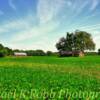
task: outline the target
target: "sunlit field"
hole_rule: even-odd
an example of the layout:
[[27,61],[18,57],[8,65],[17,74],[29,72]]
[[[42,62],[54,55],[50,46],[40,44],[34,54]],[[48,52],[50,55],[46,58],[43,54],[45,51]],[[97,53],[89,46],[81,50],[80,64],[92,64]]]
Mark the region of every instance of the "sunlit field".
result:
[[9,100],[14,99],[19,100],[19,98],[22,98],[26,100],[32,99],[37,100],[47,100],[51,99],[56,100],[79,100],[77,99],[84,100],[95,100],[100,99],[100,57],[98,56],[88,56],[83,58],[75,57],[62,58],[58,57],[10,57],[0,58],[0,98],[4,98],[5,100],[8,98]]

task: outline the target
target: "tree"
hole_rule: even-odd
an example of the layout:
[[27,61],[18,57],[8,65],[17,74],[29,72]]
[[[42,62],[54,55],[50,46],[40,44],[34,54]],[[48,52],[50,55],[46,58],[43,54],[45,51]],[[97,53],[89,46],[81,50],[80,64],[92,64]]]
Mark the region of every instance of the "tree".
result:
[[62,39],[61,37],[59,41],[56,45],[56,47],[59,51],[66,50],[66,38],[62,37]]
[[8,56],[13,54],[13,53],[12,49],[11,49],[7,47],[4,47],[1,43],[0,45],[0,57]]
[[4,57],[4,53],[2,52],[0,52],[0,57]]
[[84,52],[84,50],[95,50],[95,42],[94,44],[92,37],[90,36],[92,35],[84,31],[76,31],[75,34],[74,39],[75,37],[74,42],[74,46],[76,50],[80,50],[80,51]]
[[46,52],[47,56],[52,56],[53,54],[53,52],[52,51],[48,51]]
[[45,56],[45,52],[42,50],[36,50],[36,55],[39,56]]
[[100,55],[100,49],[98,49],[98,55]]
[[66,40],[66,44],[65,42],[66,47],[65,45],[67,51],[72,51],[73,49],[74,44],[73,43],[74,34],[72,33],[68,33],[67,31]]
[[68,31],[65,39],[64,37],[60,39],[58,43],[56,44],[56,48],[60,51],[58,52],[65,51],[72,51],[70,52],[76,51],[80,51],[84,52],[86,50],[94,50],[95,48],[95,44],[91,36],[92,35],[84,31],[76,31],[73,33],[68,33]]
[[0,46],[0,50],[4,49],[4,47],[1,43]]
[[4,57],[4,47],[1,43],[0,46],[0,57]]
[[4,52],[6,55],[7,56],[13,55],[13,53],[12,49],[11,49],[7,47],[5,47],[4,50]]

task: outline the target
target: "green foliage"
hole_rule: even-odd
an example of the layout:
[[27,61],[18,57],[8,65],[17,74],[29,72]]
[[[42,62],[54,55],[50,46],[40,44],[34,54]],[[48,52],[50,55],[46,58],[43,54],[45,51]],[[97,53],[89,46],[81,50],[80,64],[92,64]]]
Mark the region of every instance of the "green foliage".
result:
[[11,49],[7,47],[4,47],[1,43],[0,45],[0,57],[8,56],[13,54],[13,53],[12,49]]
[[84,31],[76,31],[75,34],[75,38],[76,38],[74,42],[75,44],[76,42],[76,47],[74,48],[82,51],[87,50],[94,50],[95,48],[95,42],[94,44],[92,37],[90,36],[92,35]]
[[85,55],[88,56],[97,56],[98,55],[97,52],[85,52]]
[[56,45],[57,48],[60,52],[62,50],[66,50],[66,40],[63,36],[62,39],[61,37],[59,41]]
[[23,52],[25,52],[29,55],[27,56],[45,56],[47,54],[42,50],[28,50]]
[[26,52],[28,56],[56,56],[59,55],[55,52],[49,51],[45,52],[42,50],[26,50],[28,51],[24,51],[22,52]]
[[4,48],[2,44],[0,44],[0,50],[2,50]]
[[4,57],[4,53],[2,52],[0,52],[0,57]]
[[84,52],[86,50],[94,50],[95,48],[95,43],[94,43],[92,38],[90,34],[84,31],[75,31],[75,33],[67,33],[66,38],[64,38],[64,37],[60,39],[58,43],[57,42],[56,46],[59,51],[77,51],[78,50]]
[[53,56],[54,55],[53,52],[49,51],[48,50],[46,54],[48,55],[46,56]]
[[100,55],[100,49],[98,49],[98,55]]
[[56,56],[57,54],[51,51],[49,51],[46,53],[42,50],[21,50],[17,49],[13,50],[7,47],[4,47],[1,43],[0,46],[0,57],[9,56],[15,55],[14,54],[14,52],[20,52],[18,53],[23,52],[27,53],[28,56],[52,56],[50,55]]
[[42,50],[36,50],[35,53],[37,56],[45,56],[45,52]]

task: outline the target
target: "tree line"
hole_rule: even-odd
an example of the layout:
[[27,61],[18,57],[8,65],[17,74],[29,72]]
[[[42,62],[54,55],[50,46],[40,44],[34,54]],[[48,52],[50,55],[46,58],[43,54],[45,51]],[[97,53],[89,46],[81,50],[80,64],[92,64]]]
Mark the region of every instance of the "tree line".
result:
[[23,50],[15,49],[17,50],[13,50],[13,52],[23,52],[27,54],[27,56],[53,56],[57,54],[56,52],[48,51],[46,52],[42,50],[37,49],[39,50]]
[[14,54],[14,52],[22,53],[21,52],[27,53],[27,56],[54,56],[58,54],[56,52],[48,51],[46,52],[42,50],[20,50],[18,49],[14,50],[7,47],[4,47],[1,43],[0,46],[0,57],[9,56],[13,56]]

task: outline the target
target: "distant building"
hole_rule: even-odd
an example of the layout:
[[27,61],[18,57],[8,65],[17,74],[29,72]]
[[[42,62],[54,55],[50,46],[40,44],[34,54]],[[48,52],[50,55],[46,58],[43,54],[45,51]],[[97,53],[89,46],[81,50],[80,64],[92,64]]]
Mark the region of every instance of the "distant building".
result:
[[72,52],[73,56],[79,57],[83,57],[84,56],[84,52],[80,51],[74,51]]
[[14,52],[14,56],[27,56],[27,53],[21,52]]
[[81,51],[60,51],[60,56],[71,57],[69,56],[78,57],[83,57],[84,55],[85,54]]

